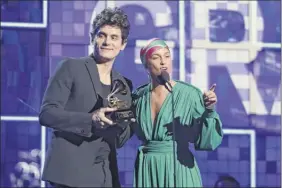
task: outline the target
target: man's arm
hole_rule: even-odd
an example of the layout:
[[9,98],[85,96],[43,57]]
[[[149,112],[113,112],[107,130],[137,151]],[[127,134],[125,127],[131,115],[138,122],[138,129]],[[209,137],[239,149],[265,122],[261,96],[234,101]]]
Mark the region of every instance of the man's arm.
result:
[[92,135],[91,131],[92,127],[92,114],[88,113],[69,111],[65,111],[65,106],[69,98],[71,92],[73,81],[73,76],[70,71],[69,67],[71,62],[68,60],[63,60],[60,64],[54,74],[49,80],[43,99],[42,105],[40,111],[39,117],[39,121],[41,125],[55,129],[61,131],[72,132],[82,136],[89,137]]

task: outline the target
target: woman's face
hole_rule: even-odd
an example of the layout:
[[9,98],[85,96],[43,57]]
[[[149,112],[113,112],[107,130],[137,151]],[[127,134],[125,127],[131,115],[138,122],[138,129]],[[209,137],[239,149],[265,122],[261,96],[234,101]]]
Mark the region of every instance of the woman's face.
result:
[[168,48],[159,48],[151,54],[150,58],[149,56],[146,62],[146,68],[152,78],[156,78],[157,76],[161,74],[162,71],[166,71],[167,72],[171,75],[172,71],[172,61],[170,52]]

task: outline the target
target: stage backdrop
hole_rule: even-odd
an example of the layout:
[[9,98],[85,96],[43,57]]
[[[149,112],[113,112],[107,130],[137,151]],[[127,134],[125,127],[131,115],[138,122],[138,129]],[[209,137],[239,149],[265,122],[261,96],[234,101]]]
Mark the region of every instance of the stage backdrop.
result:
[[[158,37],[167,41],[173,55],[173,75],[174,79],[185,81],[198,87],[203,91],[208,89],[213,83],[217,84],[216,92],[219,100],[216,108],[222,119],[225,133],[222,145],[215,151],[211,152],[195,151],[191,148],[197,159],[201,172],[204,186],[213,186],[218,177],[222,174],[228,174],[236,178],[242,186],[260,187],[281,186],[280,177],[280,168],[281,111],[280,106],[281,30],[280,9],[281,5],[279,1],[144,1],[5,1],[1,2],[1,82],[1,173],[1,187],[16,186],[20,187],[46,185],[39,180],[50,137],[50,130],[40,127],[37,117],[43,93],[50,75],[52,75],[57,63],[67,57],[76,57],[87,56],[91,51],[89,44],[89,34],[90,24],[96,14],[106,7],[118,6],[125,10],[129,17],[131,25],[131,30],[127,47],[118,57],[115,64],[116,69],[134,82],[134,88],[148,82],[148,77],[139,59],[139,50],[149,38]],[[123,186],[132,186],[134,162],[139,144],[138,138],[134,137],[118,152],[118,161],[120,173],[120,180]]]

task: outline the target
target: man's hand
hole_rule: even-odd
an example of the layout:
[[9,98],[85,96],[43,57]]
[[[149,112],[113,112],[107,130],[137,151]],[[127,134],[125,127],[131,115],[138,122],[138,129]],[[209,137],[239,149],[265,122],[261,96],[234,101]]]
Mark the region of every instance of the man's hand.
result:
[[93,112],[92,119],[95,122],[100,124],[103,129],[104,124],[113,125],[116,124],[111,120],[106,117],[106,113],[108,113],[113,112],[117,110],[117,108],[115,108],[103,107],[105,108],[101,108]]
[[213,84],[209,90],[203,93],[205,94],[203,96],[204,102],[206,109],[213,109],[215,105],[217,102],[217,97],[214,91],[215,91],[216,84]]
[[[114,122],[106,117],[106,113],[110,113],[116,111],[117,109],[118,108],[114,108],[104,107],[105,108],[101,108],[93,112],[92,119],[94,122],[100,124],[100,127],[103,128],[104,128],[105,124],[112,125],[114,125],[118,123]],[[128,122],[132,123],[136,122],[136,119],[134,118],[129,119],[131,120],[124,120],[124,122]]]

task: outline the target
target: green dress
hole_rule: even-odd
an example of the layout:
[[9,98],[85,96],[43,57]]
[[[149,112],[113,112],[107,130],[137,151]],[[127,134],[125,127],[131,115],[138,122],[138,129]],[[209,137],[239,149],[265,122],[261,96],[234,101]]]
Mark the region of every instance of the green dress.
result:
[[200,90],[193,86],[184,82],[177,81],[173,88],[173,95],[169,94],[163,103],[153,126],[151,115],[151,105],[150,101],[151,93],[151,84],[147,84],[137,89],[134,94],[134,104],[136,108],[136,123],[133,127],[136,135],[143,143],[139,148],[135,164],[134,175],[134,187],[174,187],[174,170],[173,139],[172,135],[173,131],[172,124],[172,95],[173,100],[175,135],[176,167],[176,187],[202,187],[202,182],[200,172],[195,159],[188,147],[189,143],[193,143],[196,150],[214,150],[220,145],[223,136],[222,129],[222,124],[216,111],[206,111],[203,102],[203,96]]

